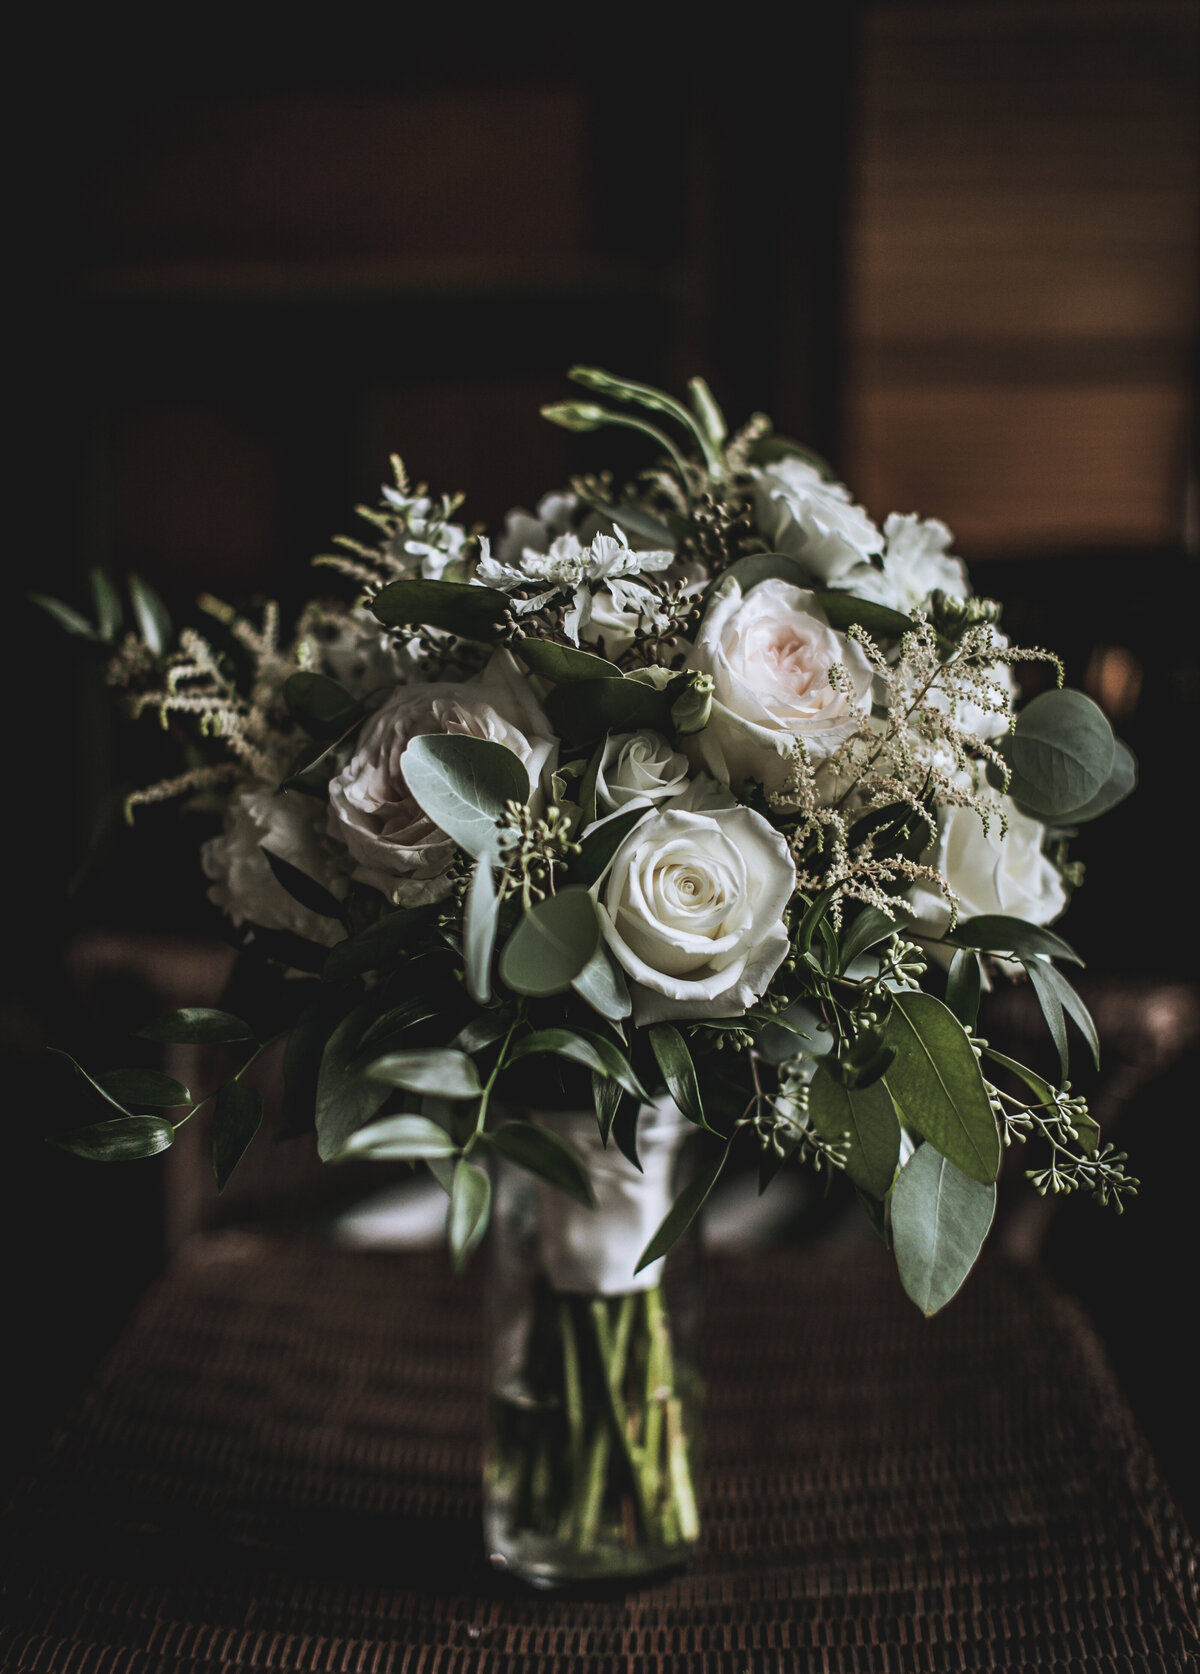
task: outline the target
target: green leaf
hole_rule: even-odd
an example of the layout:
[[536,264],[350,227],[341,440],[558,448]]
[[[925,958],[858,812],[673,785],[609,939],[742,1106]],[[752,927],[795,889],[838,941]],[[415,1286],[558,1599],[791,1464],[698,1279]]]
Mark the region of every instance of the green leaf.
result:
[[501,954],[500,973],[503,982],[514,992],[539,998],[567,990],[593,958],[600,938],[599,921],[591,898],[583,889],[569,888],[540,902],[523,915]]
[[547,640],[525,637],[515,648],[520,658],[533,673],[556,683],[570,684],[602,678],[622,678],[620,669],[614,664],[595,654]]
[[1055,821],[1057,825],[1073,826],[1085,823],[1102,815],[1127,797],[1136,788],[1138,773],[1136,758],[1123,741],[1116,739],[1113,766],[1103,786],[1088,802],[1057,816]]
[[496,637],[500,623],[511,603],[505,593],[487,587],[443,581],[403,579],[388,583],[369,603],[369,607],[380,622],[389,627],[419,625],[442,629],[470,639],[490,640]]
[[665,692],[634,679],[605,677],[582,681],[570,686],[558,686],[547,697],[545,709],[557,733],[568,743],[584,744],[596,741],[607,731],[626,732],[651,729],[666,733],[670,723],[670,702]]
[[437,903],[395,910],[349,939],[334,946],[324,960],[320,976],[327,982],[343,982],[400,961],[412,952],[414,943],[436,919],[439,909]]
[[617,1082],[606,1075],[594,1070],[591,1076],[594,1107],[598,1126],[603,1143],[607,1146],[615,1118],[623,1097],[623,1090]]
[[814,450],[789,438],[774,434],[767,434],[756,441],[751,447],[750,458],[755,465],[768,465],[790,458],[797,458],[812,466],[826,482],[833,483],[837,481],[837,474],[827,460]]
[[505,818],[505,805],[512,800],[524,806],[530,796],[530,780],[525,766],[514,752],[495,742],[461,734],[430,734],[413,737],[402,755],[402,773],[410,791],[428,817],[473,858],[496,860],[500,821]]
[[984,1046],[984,1055],[1017,1076],[1033,1094],[1038,1102],[1053,1105],[1055,1100],[1055,1089],[1040,1075],[1003,1053],[989,1046]]
[[139,633],[147,647],[157,656],[165,653],[172,639],[173,631],[169,614],[158,592],[136,575],[131,574],[127,580],[131,602]]
[[481,1013],[470,1020],[459,1032],[450,1043],[452,1047],[472,1055],[501,1039],[508,1031],[508,1026],[501,1015]]
[[712,445],[719,450],[727,437],[727,425],[723,414],[705,380],[699,377],[691,377],[688,384],[689,394],[692,406],[701,427]]
[[624,972],[614,959],[605,942],[601,938],[591,959],[573,980],[571,986],[599,1015],[611,1021],[621,1021],[632,1013],[632,1001]]
[[908,616],[876,602],[860,599],[848,593],[837,591],[822,591],[815,595],[832,628],[843,633],[852,626],[859,625],[877,639],[897,639],[913,629],[913,622]]
[[974,1264],[993,1222],[997,1188],[966,1176],[929,1144],[918,1147],[901,1171],[890,1199],[892,1240],[900,1277],[906,1293],[929,1318],[955,1296]]
[[1033,699],[1020,713],[1006,747],[1012,771],[1009,792],[1021,806],[1042,819],[1066,816],[1071,810],[1084,807],[1103,790],[1113,770],[1116,751],[1112,729],[1100,708],[1083,693],[1070,689],[1046,691]]
[[474,1060],[464,1053],[447,1048],[422,1048],[388,1054],[373,1061],[365,1072],[371,1080],[417,1092],[442,1096],[449,1099],[477,1098],[482,1090]]
[[292,718],[314,738],[320,740],[337,740],[364,716],[363,705],[340,683],[327,676],[311,671],[301,671],[289,676],[283,686],[284,701]]
[[97,621],[99,636],[107,642],[111,642],[119,631],[123,620],[123,611],[119,594],[106,572],[98,565],[89,570],[89,580]]
[[719,1151],[712,1153],[674,1203],[643,1251],[634,1270],[636,1274],[664,1255],[687,1229],[712,1191],[722,1171],[729,1153],[727,1142]]
[[649,807],[640,806],[620,811],[592,828],[580,841],[580,853],[571,860],[569,873],[572,883],[588,888],[599,879],[626,836],[653,811]]
[[893,1102],[884,1082],[878,1079],[866,1086],[852,1088],[837,1080],[821,1061],[809,1087],[809,1115],[818,1133],[832,1141],[844,1134],[849,1138],[846,1171],[853,1182],[874,1197],[882,1199],[891,1188],[899,1159],[900,1129]]
[[889,914],[869,905],[861,911],[847,930],[842,940],[837,970],[841,973],[845,971],[858,957],[894,934],[898,928],[896,920]]
[[259,846],[275,879],[289,896],[311,911],[321,916],[340,921],[344,914],[344,905],[326,888],[301,870],[274,853],[263,845]]
[[595,1073],[609,1078],[634,1097],[645,1102],[648,1096],[624,1054],[611,1042],[600,1036],[577,1030],[559,1027],[540,1030],[521,1038],[510,1051],[507,1060],[511,1063],[529,1055],[552,1054],[580,1063]]
[[948,945],[977,949],[999,955],[1011,955],[1022,959],[1039,956],[1064,959],[1082,967],[1083,961],[1064,940],[1046,928],[1030,924],[1021,919],[1002,915],[980,915],[960,921],[944,939]]
[[322,1054],[317,1080],[316,1103],[316,1121],[319,1157],[325,1162],[340,1153],[351,1135],[373,1118],[390,1093],[384,1083],[371,1080],[361,1073],[360,1060],[364,1036],[370,1026],[393,1009],[383,997],[372,996],[347,1015],[330,1034]]
[[804,591],[810,591],[809,578],[801,566],[793,559],[781,554],[769,553],[754,555],[736,560],[711,583],[705,594],[704,610],[716,599],[725,597],[734,587],[744,596],[764,581],[779,580]]
[[484,1135],[488,1144],[510,1161],[590,1208],[595,1207],[595,1196],[585,1167],[573,1149],[557,1135],[532,1123],[513,1120]]
[[491,862],[486,858],[476,862],[467,894],[463,925],[463,944],[465,981],[469,997],[478,1004],[485,1004],[491,999],[491,968],[497,936],[500,905]]
[[1065,1026],[1062,1022],[1063,1011],[1072,1018],[1087,1042],[1095,1067],[1099,1068],[1100,1042],[1094,1021],[1084,1001],[1069,981],[1047,960],[1039,958],[1023,961],[1057,1045],[1061,1035],[1060,1056],[1064,1079],[1067,1072],[1067,1050]]
[[166,1118],[155,1115],[128,1115],[107,1120],[50,1137],[49,1142],[62,1149],[89,1160],[102,1161],[124,1161],[152,1156],[168,1148],[174,1140],[174,1128]]
[[131,1105],[149,1105],[159,1107],[180,1107],[193,1103],[189,1089],[173,1077],[152,1069],[133,1068],[111,1071],[91,1079],[110,1101],[123,1109]]
[[657,1064],[673,1100],[687,1119],[703,1129],[708,1127],[694,1062],[689,1048],[680,1031],[672,1023],[658,1023],[649,1028],[648,1035]]
[[336,762],[334,752],[341,741],[340,737],[326,741],[319,739],[306,744],[293,760],[287,773],[277,788],[277,794],[294,791],[324,800],[327,796],[329,782]]
[[638,1099],[622,1098],[613,1117],[610,1133],[612,1139],[621,1153],[639,1173],[643,1172],[637,1149],[637,1133],[642,1103]]
[[797,952],[802,955],[810,949],[814,934],[837,890],[837,886],[832,886],[819,892],[806,906],[795,935],[794,942]]
[[450,1158],[458,1155],[459,1149],[447,1131],[426,1116],[413,1114],[384,1117],[352,1134],[334,1161],[361,1159],[384,1161],[412,1161]]
[[133,1032],[139,1038],[174,1044],[221,1044],[255,1040],[255,1034],[248,1024],[226,1012],[211,1008],[190,1007],[173,1010],[158,1017]]
[[947,976],[946,1004],[966,1029],[973,1031],[977,1024],[982,986],[979,957],[974,951],[963,948],[955,952]]
[[29,601],[47,613],[68,634],[94,641],[100,637],[96,629],[90,621],[72,607],[53,597],[36,592],[27,592],[26,596]]
[[464,1158],[456,1165],[453,1178],[448,1223],[449,1238],[455,1270],[460,1272],[486,1231],[491,1207],[491,1187],[488,1174],[482,1167]]
[[984,1086],[980,1067],[964,1029],[952,1012],[933,996],[919,992],[896,993],[885,1033],[886,1042],[897,1054],[884,1079],[901,1118],[974,1180],[988,1185],[998,1176],[1001,1154],[999,1129]]
[[211,1135],[211,1155],[218,1191],[223,1191],[234,1169],[255,1136],[261,1123],[263,1108],[263,1096],[257,1089],[235,1080],[222,1087],[216,1096]]

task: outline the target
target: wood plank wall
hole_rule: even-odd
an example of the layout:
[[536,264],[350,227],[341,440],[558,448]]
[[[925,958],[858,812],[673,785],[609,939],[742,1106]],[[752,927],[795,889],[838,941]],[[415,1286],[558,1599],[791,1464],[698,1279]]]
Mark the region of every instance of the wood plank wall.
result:
[[969,557],[1120,546],[1173,548],[1183,541],[1196,330],[1197,7],[1172,0],[977,0],[972,4],[868,4],[862,13],[851,166],[847,273],[843,469],[872,512],[920,509],[949,521]]

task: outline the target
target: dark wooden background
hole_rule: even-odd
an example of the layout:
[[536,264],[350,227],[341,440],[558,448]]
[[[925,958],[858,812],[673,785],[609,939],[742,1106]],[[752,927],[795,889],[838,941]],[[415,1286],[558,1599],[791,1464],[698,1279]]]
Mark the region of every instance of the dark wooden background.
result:
[[[197,591],[298,601],[310,586],[307,562],[376,493],[393,450],[436,488],[467,492],[466,516],[491,524],[586,465],[641,463],[636,449],[555,431],[537,416],[578,360],[679,388],[693,371],[705,374],[735,422],[759,408],[831,457],[875,517],[913,509],[948,521],[981,589],[1005,598],[1015,637],[1055,646],[1142,758],[1142,793],[1078,844],[1091,873],[1069,922],[1122,1042],[1121,1138],[1136,1155],[1146,1195],[1119,1226],[1076,1204],[1051,1224],[1044,1255],[1092,1308],[1181,1493],[1195,1493],[1195,1462],[1173,1358],[1191,1301],[1196,1130],[1194,799],[1200,700],[1195,581],[1196,7],[1178,0],[977,0],[977,4],[847,3],[786,32],[759,18],[736,40],[681,21],[665,40],[614,27],[403,17],[382,31],[350,16],[259,42],[245,25],[196,20],[194,38],[155,36],[106,19],[15,61],[10,346],[24,367],[12,394],[7,675],[11,932],[0,1016],[5,1066],[6,1248],[20,1415],[8,1438],[19,1465],[95,1361],[197,1201],[155,1163],[98,1171],[44,1147],[73,1090],[44,1052],[54,1042],[115,1062],[117,1021],[182,979],[210,969],[214,923],[195,869],[196,827],[153,810],[81,870],[106,795],[155,774],[156,738],[113,725],[98,669],[22,600],[31,586],[83,602],[88,565],[140,572],[180,609]],[[274,1213],[292,1176],[276,1161]]]

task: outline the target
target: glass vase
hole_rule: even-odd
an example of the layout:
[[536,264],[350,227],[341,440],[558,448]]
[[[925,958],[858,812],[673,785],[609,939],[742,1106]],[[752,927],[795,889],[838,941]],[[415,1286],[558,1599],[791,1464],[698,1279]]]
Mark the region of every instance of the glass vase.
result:
[[698,1239],[690,1231],[666,1256],[635,1275],[638,1258],[687,1179],[692,1128],[669,1100],[642,1107],[638,1128],[639,1173],[613,1143],[603,1147],[593,1113],[540,1113],[532,1116],[571,1144],[587,1163],[597,1201],[590,1209],[501,1159],[496,1166],[489,1270],[490,1406],[485,1481],[485,1536],[490,1562],[538,1586],[636,1578],[684,1565],[699,1536],[697,1477],[702,1390],[695,1355],[699,1324]]

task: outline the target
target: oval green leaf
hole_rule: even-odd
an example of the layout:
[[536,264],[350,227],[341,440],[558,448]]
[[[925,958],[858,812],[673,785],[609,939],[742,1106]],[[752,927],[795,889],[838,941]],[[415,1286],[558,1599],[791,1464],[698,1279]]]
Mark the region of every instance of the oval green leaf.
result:
[[672,1206],[641,1254],[633,1272],[639,1273],[666,1253],[686,1230],[707,1199],[721,1174],[729,1153],[729,1143],[718,1150],[702,1166]]
[[901,1118],[972,1179],[988,1185],[996,1179],[1001,1159],[1000,1131],[986,1092],[978,1060],[960,1022],[946,1006],[930,995],[918,991],[896,994],[884,1038],[897,1055],[883,1079]]
[[361,718],[364,712],[361,703],[341,684],[329,677],[313,671],[300,671],[288,677],[283,686],[284,701],[293,719],[312,737],[319,740],[339,738]]
[[423,1048],[386,1054],[370,1064],[365,1073],[371,1080],[417,1092],[442,1096],[449,1099],[477,1098],[482,1090],[474,1060],[465,1053],[447,1048]]
[[482,1167],[464,1158],[455,1167],[451,1188],[448,1231],[454,1267],[460,1272],[486,1231],[491,1207],[491,1188],[489,1176]]
[[458,1155],[458,1148],[448,1133],[428,1117],[414,1113],[383,1118],[355,1132],[335,1160],[413,1161],[450,1158]]
[[583,889],[571,888],[545,899],[523,915],[501,954],[500,974],[505,985],[515,992],[537,998],[566,991],[593,958],[600,938],[599,922],[592,899]]
[[1009,789],[1015,800],[1040,818],[1061,818],[1074,809],[1083,808],[1105,788],[1113,769],[1116,750],[1112,729],[1100,708],[1083,693],[1069,688],[1041,693],[1021,711],[1007,747],[1013,776]]
[[402,579],[387,584],[369,603],[369,607],[380,622],[387,626],[423,625],[440,629],[471,639],[490,640],[496,636],[500,622],[510,605],[505,593],[483,586],[431,580]]
[[605,677],[554,688],[545,702],[546,711],[559,735],[570,743],[587,743],[599,739],[606,731],[625,732],[652,729],[666,733],[670,726],[670,703],[665,693],[637,680]]
[[976,1261],[991,1226],[995,1209],[996,1185],[982,1184],[959,1171],[930,1144],[920,1146],[902,1169],[891,1195],[891,1232],[899,1274],[905,1291],[928,1318],[941,1309],[958,1291]]
[[838,591],[817,592],[816,597],[832,627],[842,632],[855,625],[861,626],[872,636],[883,639],[898,639],[911,630],[914,625],[909,617],[881,604]]
[[174,1127],[164,1117],[153,1115],[131,1115],[107,1120],[50,1137],[50,1142],[58,1147],[88,1160],[105,1161],[133,1160],[153,1156],[167,1149],[173,1143]]
[[518,643],[515,649],[520,658],[533,673],[556,683],[570,684],[602,678],[621,678],[621,672],[616,665],[595,654],[547,640],[527,638]]
[[569,875],[572,883],[588,888],[600,878],[625,837],[653,811],[649,807],[637,806],[612,815],[586,833],[580,840],[580,853],[570,861]]
[[174,1010],[154,1019],[133,1032],[138,1037],[159,1042],[175,1044],[222,1044],[255,1040],[254,1031],[241,1019],[218,1009],[193,1007]]
[[472,857],[495,859],[499,834],[498,823],[505,818],[505,805],[512,800],[524,806],[530,796],[530,780],[525,766],[514,752],[495,742],[461,734],[427,734],[412,739],[401,757],[401,771],[412,794],[428,817]]
[[231,1081],[219,1090],[215,1101],[211,1137],[211,1159],[219,1193],[223,1191],[234,1169],[258,1131],[262,1119],[263,1099],[260,1091],[239,1081]]
[[468,994],[478,1005],[486,1004],[491,998],[491,968],[498,928],[499,900],[491,860],[483,859],[476,862],[467,894],[463,924],[464,975]]
[[192,1100],[189,1089],[173,1077],[152,1069],[133,1068],[108,1072],[94,1078],[94,1084],[112,1101],[123,1108],[133,1105],[147,1105],[159,1107],[178,1107],[190,1104]]
[[611,1021],[621,1021],[632,1013],[632,1001],[624,972],[614,959],[606,944],[601,940],[589,962],[573,980],[571,986],[599,1015]]
[[851,1088],[839,1081],[821,1061],[809,1086],[809,1114],[817,1133],[832,1141],[845,1134],[849,1140],[845,1170],[857,1187],[881,1200],[892,1186],[899,1158],[900,1128],[891,1096],[883,1080],[877,1079],[866,1086]]
[[531,1123],[513,1120],[485,1135],[489,1145],[510,1161],[589,1208],[595,1207],[595,1196],[585,1167],[573,1149],[558,1136]]
[[346,981],[404,959],[412,953],[415,942],[436,918],[439,909],[437,903],[395,910],[349,939],[334,946],[324,961],[321,972],[323,980],[331,982]]
[[333,894],[309,875],[260,844],[261,850],[275,879],[289,896],[303,906],[320,916],[341,921],[345,907]]
[[979,915],[958,922],[953,931],[943,939],[949,944],[1017,958],[1042,957],[1063,959],[1082,967],[1083,961],[1065,941],[1047,928],[1030,924],[1021,919],[1004,915]]
[[705,1115],[698,1079],[690,1050],[680,1031],[672,1023],[660,1023],[649,1027],[648,1034],[653,1053],[670,1095],[679,1109],[688,1120],[702,1128],[709,1128]]
[[978,954],[970,949],[961,948],[954,953],[947,977],[946,1004],[966,1029],[973,1031],[977,1023],[982,989],[981,969]]

